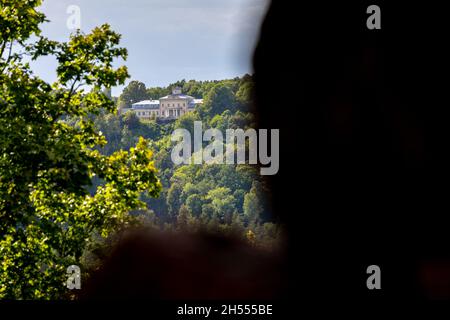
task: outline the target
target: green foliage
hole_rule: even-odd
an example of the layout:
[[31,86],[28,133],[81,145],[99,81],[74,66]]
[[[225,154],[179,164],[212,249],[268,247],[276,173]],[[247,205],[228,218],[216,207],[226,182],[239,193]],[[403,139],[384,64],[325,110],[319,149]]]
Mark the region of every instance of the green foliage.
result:
[[[123,84],[128,75],[126,67],[113,68],[113,61],[118,58],[126,59],[127,50],[118,46],[121,37],[106,25],[96,28],[89,34],[77,32],[71,36],[69,42],[59,43],[41,37],[31,44],[24,44],[32,36],[40,36],[39,24],[44,21],[45,16],[35,10],[42,1],[24,1],[0,0],[0,26],[0,145],[0,298],[39,299],[61,298],[66,292],[65,283],[67,266],[80,263],[80,259],[95,234],[104,237],[134,221],[128,211],[145,207],[139,196],[143,192],[152,197],[157,197],[161,189],[147,141],[140,137],[136,146],[128,151],[117,150],[110,155],[100,154],[99,149],[105,146],[107,142],[104,135],[96,129],[92,116],[116,110],[114,104],[100,89]],[[58,62],[56,82],[51,85],[34,76],[27,64],[22,62],[22,55],[10,53],[13,45],[36,59],[45,55],[54,55]],[[94,176],[104,182],[89,193],[88,189]],[[89,92],[82,89],[86,84],[91,88]]]
[[147,94],[148,97],[154,100],[158,100],[159,98],[170,94],[171,92],[169,88],[155,87],[151,88],[149,88],[146,90]]
[[188,112],[177,119],[174,125],[174,129],[178,129],[180,128],[188,130],[191,134],[192,135],[193,135],[194,129],[194,122],[196,121],[200,121],[200,118],[197,112]]
[[1,0],[0,21],[0,30],[1,48],[0,55],[3,61],[4,49],[13,42],[23,45],[25,41],[32,35],[40,35],[39,23],[40,24],[45,21],[45,15],[35,9],[42,4],[41,0],[28,1],[14,0]]
[[132,104],[140,101],[149,99],[150,96],[147,91],[145,84],[141,82],[137,81],[131,81],[128,85],[123,91],[119,98],[119,109],[124,108],[130,108]]
[[93,119],[96,130],[100,131],[105,137],[108,143],[98,149],[104,154],[110,155],[117,150],[126,150],[136,143],[141,136],[148,140],[154,141],[159,139],[166,133],[169,128],[162,126],[155,121],[151,121],[141,122],[135,114],[131,112],[120,115],[108,114],[100,114]]
[[127,127],[132,130],[135,130],[139,128],[140,124],[139,118],[137,116],[134,112],[128,112],[123,116],[122,120],[126,127]]
[[236,98],[232,90],[232,87],[227,83],[219,83],[214,86],[208,93],[205,97],[204,104],[201,109],[201,116],[213,116],[221,113],[227,110],[235,111],[237,103]]
[[253,102],[253,97],[254,85],[251,76],[247,75],[245,76],[244,76],[242,80],[239,88],[237,92],[236,93],[236,99],[239,104],[241,108],[248,108]]
[[257,184],[254,184],[251,189],[246,195],[245,193],[243,208],[244,214],[245,216],[251,224],[256,224],[256,223],[260,218],[261,213],[263,212],[263,208],[260,202],[258,195]]
[[[201,227],[220,232],[236,232],[243,237],[247,237],[248,230],[252,236],[252,242],[256,245],[273,246],[280,234],[265,226],[272,225],[270,212],[266,199],[267,186],[255,167],[247,165],[188,165],[174,166],[169,155],[174,144],[170,139],[172,129],[183,128],[193,133],[194,121],[202,121],[204,129],[216,128],[224,132],[228,129],[246,129],[254,127],[254,117],[248,112],[253,86],[251,76],[246,75],[241,78],[217,81],[179,81],[164,88],[147,89],[147,92],[155,92],[159,95],[168,94],[173,86],[182,86],[184,92],[198,98],[207,97],[205,105],[178,118],[175,122],[160,124],[159,134],[153,137],[152,145],[155,149],[155,164],[159,168],[163,191],[158,199],[143,198],[147,205],[154,210],[157,222],[163,229],[197,229]],[[150,128],[145,128],[141,133],[148,132]],[[149,124],[141,121],[140,126]],[[154,125],[159,125],[155,120]]]
[[209,191],[206,196],[206,200],[209,200],[211,205],[214,210],[215,217],[219,218],[221,222],[229,223],[231,215],[232,215],[236,208],[236,201],[229,188],[223,187],[219,187]]

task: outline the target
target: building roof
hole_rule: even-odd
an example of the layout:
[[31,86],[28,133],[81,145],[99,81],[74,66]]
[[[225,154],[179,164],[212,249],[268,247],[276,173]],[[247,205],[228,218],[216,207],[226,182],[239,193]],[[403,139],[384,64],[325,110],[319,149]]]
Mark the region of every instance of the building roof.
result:
[[131,105],[136,105],[151,104],[159,104],[159,101],[157,100],[145,100],[138,102]]
[[159,109],[159,100],[145,100],[132,104],[132,109]]
[[194,99],[194,97],[184,94],[171,94],[160,98],[160,100],[175,99],[184,99],[182,100],[189,99]]

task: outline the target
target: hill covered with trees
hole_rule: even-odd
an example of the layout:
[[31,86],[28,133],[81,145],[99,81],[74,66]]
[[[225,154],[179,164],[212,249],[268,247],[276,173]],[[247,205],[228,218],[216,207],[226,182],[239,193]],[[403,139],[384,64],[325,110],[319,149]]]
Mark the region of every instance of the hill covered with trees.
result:
[[156,227],[164,229],[172,229],[187,228],[191,230],[206,228],[223,232],[236,232],[258,245],[272,247],[280,235],[279,227],[271,217],[268,200],[270,196],[264,177],[260,175],[257,166],[245,164],[203,164],[175,165],[171,158],[171,151],[175,143],[170,140],[174,129],[183,128],[193,133],[194,121],[202,121],[203,129],[216,128],[223,132],[227,129],[246,129],[255,127],[254,117],[250,110],[252,99],[252,76],[246,75],[232,79],[209,81],[182,80],[165,87],[148,88],[141,82],[133,81],[125,88],[118,100],[118,109],[144,99],[154,99],[170,93],[173,87],[182,87],[182,92],[195,97],[204,99],[204,103],[195,110],[184,115],[172,122],[160,122],[156,119],[141,121],[134,113],[130,112],[121,115],[103,114],[95,117],[94,121],[97,129],[104,134],[108,143],[100,151],[107,155],[120,150],[128,150],[142,137],[149,141],[150,148],[154,154],[155,163],[162,186],[162,190],[158,198],[153,198],[142,194],[142,199],[147,205],[147,210],[134,213]]

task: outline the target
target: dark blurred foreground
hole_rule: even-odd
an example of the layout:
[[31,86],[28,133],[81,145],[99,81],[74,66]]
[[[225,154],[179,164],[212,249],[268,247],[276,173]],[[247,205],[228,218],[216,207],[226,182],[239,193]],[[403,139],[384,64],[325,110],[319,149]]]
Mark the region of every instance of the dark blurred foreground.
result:
[[[404,302],[434,299],[450,299],[450,241],[449,206],[450,152],[449,98],[450,50],[446,39],[449,34],[448,13],[441,2],[432,1],[300,1],[296,3],[274,0],[263,24],[254,59],[256,90],[256,110],[261,128],[280,128],[280,172],[271,178],[274,211],[288,227],[289,242],[289,297],[302,296],[305,302],[337,303],[344,305],[350,301],[367,301],[375,307],[379,301]],[[366,268],[374,263],[381,268],[381,290],[368,290],[366,286]],[[368,5],[377,4],[381,10],[381,30],[369,30],[366,26]]]
[[186,232],[159,232],[142,229],[128,233],[114,249],[111,255],[83,286],[81,299],[139,299],[187,300],[272,299],[278,297],[282,289],[280,252],[271,252],[251,246],[245,240],[230,236],[226,236],[215,233],[201,232],[194,234]]

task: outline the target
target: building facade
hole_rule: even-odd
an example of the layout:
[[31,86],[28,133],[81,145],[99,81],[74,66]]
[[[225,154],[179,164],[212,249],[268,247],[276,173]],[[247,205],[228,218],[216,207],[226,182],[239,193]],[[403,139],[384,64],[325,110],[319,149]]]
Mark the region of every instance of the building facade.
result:
[[144,119],[156,118],[159,117],[160,113],[159,102],[158,100],[146,100],[139,102],[132,105],[131,111],[135,113],[139,118]]
[[203,99],[196,99],[193,97],[182,93],[181,88],[177,87],[172,90],[172,94],[162,97],[158,100],[146,100],[134,103],[130,109],[124,110],[126,112],[133,112],[141,119],[159,118],[176,119],[188,112],[195,110],[196,106],[203,103]]

